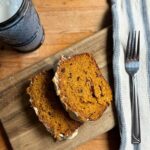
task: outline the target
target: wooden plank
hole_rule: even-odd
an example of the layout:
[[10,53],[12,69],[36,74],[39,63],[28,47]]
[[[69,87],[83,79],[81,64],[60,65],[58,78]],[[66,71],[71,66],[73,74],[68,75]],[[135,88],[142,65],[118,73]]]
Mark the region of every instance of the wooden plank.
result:
[[119,130],[118,127],[115,127],[115,128],[108,132],[104,134],[100,135],[89,142],[89,141],[77,147],[75,150],[119,150],[120,142]]
[[99,0],[101,1],[95,0],[32,0],[38,12],[43,26],[46,34],[45,35],[44,48],[43,46],[36,51],[31,53],[24,54],[16,52],[10,47],[0,44],[0,72],[0,80],[20,70],[25,68],[30,65],[58,52],[72,44],[86,37],[91,35],[101,29],[111,24],[111,15],[107,0]]
[[72,140],[69,140],[61,142],[54,142],[49,134],[38,120],[34,112],[30,107],[29,98],[26,94],[25,90],[29,83],[29,78],[38,72],[42,70],[49,69],[53,68],[56,63],[59,59],[62,54],[68,56],[84,52],[88,52],[92,53],[96,60],[99,66],[102,70],[102,72],[107,80],[113,77],[109,75],[113,73],[110,68],[111,61],[112,53],[111,43],[107,43],[111,37],[111,30],[107,28],[99,32],[88,38],[66,49],[35,64],[18,73],[11,76],[1,81],[0,82],[0,117],[6,130],[11,142],[14,149],[20,150],[29,149],[27,150],[34,149],[50,149],[54,150],[65,149],[71,149],[84,142],[93,138],[98,135],[107,131],[114,127],[115,122],[112,105],[107,109],[103,115],[98,121],[85,123],[79,130],[78,136]]

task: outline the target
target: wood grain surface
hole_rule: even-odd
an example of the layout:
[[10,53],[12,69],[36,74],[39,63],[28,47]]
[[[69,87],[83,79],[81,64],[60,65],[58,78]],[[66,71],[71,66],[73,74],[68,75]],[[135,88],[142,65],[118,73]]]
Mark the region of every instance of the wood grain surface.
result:
[[[0,110],[1,110],[0,114],[1,120],[6,131],[13,148],[16,150],[30,150],[34,149],[39,150],[43,149],[48,150],[59,150],[63,149],[67,150],[71,150],[83,143],[113,128],[115,124],[115,118],[113,108],[113,104],[109,106],[101,117],[101,118],[96,121],[84,123],[79,129],[79,133],[75,138],[71,140],[67,140],[60,142],[55,142],[52,137],[48,133],[43,126],[38,120],[30,105],[28,95],[26,94],[26,90],[29,84],[29,79],[37,73],[49,69],[47,70],[53,69],[59,60],[62,55],[66,56],[70,56],[86,52],[91,53],[95,59],[102,73],[107,81],[112,84],[112,57],[112,47],[110,41],[112,33],[111,32],[111,28],[106,28],[89,37],[54,55],[52,55],[33,65],[27,68],[22,71],[10,76],[5,79],[0,81],[0,98],[1,96],[0,105]],[[44,49],[45,44],[40,47]],[[44,145],[40,144],[44,142]]]
[[0,47],[0,71],[1,69],[0,75],[0,79],[2,79],[9,75],[18,71],[34,63],[67,47],[74,43],[79,41],[84,38],[94,33],[110,24],[111,20],[110,13],[109,15],[110,10],[107,3],[107,0],[60,0],[32,0],[39,14],[42,23],[46,31],[45,40],[45,47],[41,48],[34,52],[24,54],[13,51],[12,48],[2,45]]
[[[111,24],[111,18],[109,4],[110,3],[105,0],[61,0],[63,1],[58,0],[33,0],[35,6],[39,13],[42,23],[47,31],[46,38],[45,42],[47,46],[43,49],[39,49],[34,52],[25,54],[19,53],[15,51],[11,48],[0,44],[0,79],[6,78],[9,75],[21,70],[30,65],[65,48],[74,43],[86,37],[91,35],[101,29]],[[113,150],[118,149],[119,143],[118,129],[113,130],[107,133],[103,136],[99,136],[95,139],[87,143],[79,148],[81,150],[96,150],[100,149],[107,150],[111,149]],[[1,135],[0,142],[0,149],[7,149],[6,145]],[[115,144],[108,144],[113,143]]]

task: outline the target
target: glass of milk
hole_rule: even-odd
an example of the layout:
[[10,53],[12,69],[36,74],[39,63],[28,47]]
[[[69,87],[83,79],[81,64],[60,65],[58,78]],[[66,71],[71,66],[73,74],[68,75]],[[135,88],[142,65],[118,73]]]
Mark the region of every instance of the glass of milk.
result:
[[35,9],[31,0],[0,0],[0,40],[5,43],[20,51],[25,52],[32,51],[36,49],[43,43],[44,39],[44,31],[39,19],[39,17]]

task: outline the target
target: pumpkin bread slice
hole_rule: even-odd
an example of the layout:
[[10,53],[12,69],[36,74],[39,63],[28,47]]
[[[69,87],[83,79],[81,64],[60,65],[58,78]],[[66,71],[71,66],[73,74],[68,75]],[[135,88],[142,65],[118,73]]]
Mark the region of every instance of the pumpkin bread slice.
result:
[[58,64],[56,72],[53,81],[55,83],[57,94],[59,96],[62,103],[65,108],[69,113],[72,118],[78,121],[84,122],[89,120],[92,121],[97,120],[102,115],[104,111],[112,101],[112,93],[109,85],[104,78],[94,59],[91,54],[85,53],[81,53],[83,54],[78,54],[67,58],[63,57],[61,59]]
[[70,139],[76,136],[78,127],[81,125],[80,123],[71,119],[68,114],[64,109],[61,104],[60,101],[55,92],[55,90],[53,86],[52,79],[53,76],[51,72],[47,71],[38,74],[32,78],[30,85],[27,90],[27,94],[28,93],[30,97],[30,101],[39,119],[44,125],[47,129],[53,136],[56,140]]

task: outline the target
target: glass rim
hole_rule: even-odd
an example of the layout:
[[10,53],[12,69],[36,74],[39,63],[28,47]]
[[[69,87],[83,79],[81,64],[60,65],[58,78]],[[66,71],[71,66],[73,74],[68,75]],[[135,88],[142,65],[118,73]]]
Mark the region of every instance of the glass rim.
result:
[[23,0],[21,5],[17,12],[11,17],[7,20],[1,23],[0,24],[0,31],[6,30],[7,29],[13,26],[17,23],[22,19],[24,15],[22,15],[26,13],[25,12],[28,7],[25,6],[29,6],[28,3],[29,5],[29,0]]

